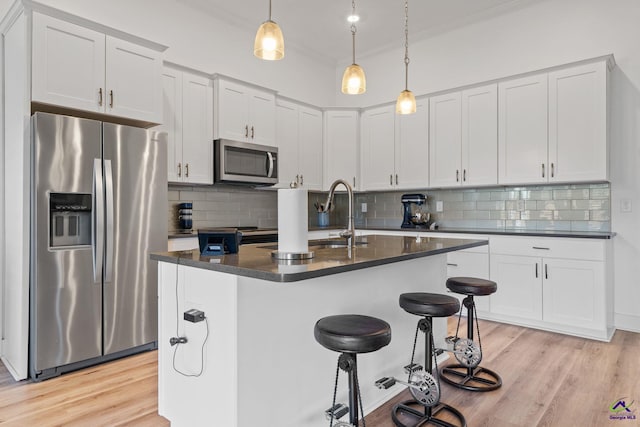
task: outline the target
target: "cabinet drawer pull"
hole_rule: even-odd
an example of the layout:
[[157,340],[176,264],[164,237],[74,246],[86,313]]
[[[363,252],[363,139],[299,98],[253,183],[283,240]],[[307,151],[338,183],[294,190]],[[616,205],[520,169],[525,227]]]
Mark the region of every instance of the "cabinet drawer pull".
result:
[[538,263],[536,263],[535,266],[535,277],[538,278]]
[[542,178],[545,178],[545,165],[544,163],[540,166],[542,166]]
[[188,179],[189,175],[189,165],[187,162],[185,165],[185,175]]
[[398,185],[398,180],[399,182],[398,178],[398,174],[395,174],[395,184]]
[[455,263],[447,263],[447,266],[451,266],[456,267],[459,265]]
[[463,181],[466,182],[466,169],[464,169],[463,172]]
[[180,163],[178,163],[178,177],[181,177],[182,173],[182,164]]
[[356,179],[354,175],[353,180],[353,186],[355,189],[356,185]]
[[554,163],[551,163],[551,177],[553,178],[555,174],[554,167]]
[[114,101],[113,90],[110,90],[110,105],[109,103],[110,108],[113,108]]
[[99,88],[99,106],[102,106],[103,104],[103,93],[102,88]]
[[546,247],[538,247],[534,246],[531,248],[538,250],[550,250],[550,248]]
[[300,185],[303,186],[304,184],[304,179],[302,173],[300,176]]
[[545,264],[545,279],[548,279],[548,266],[549,265]]
[[393,174],[390,174],[390,185],[393,185]]
[[252,126],[251,129],[251,138],[254,139],[254,126]]
[[456,182],[459,182],[459,170],[456,170]]
[[296,180],[294,181],[298,184],[300,184],[299,175],[296,175]]
[[248,130],[248,125],[245,125],[245,138],[249,137],[248,136],[248,134],[249,128]]

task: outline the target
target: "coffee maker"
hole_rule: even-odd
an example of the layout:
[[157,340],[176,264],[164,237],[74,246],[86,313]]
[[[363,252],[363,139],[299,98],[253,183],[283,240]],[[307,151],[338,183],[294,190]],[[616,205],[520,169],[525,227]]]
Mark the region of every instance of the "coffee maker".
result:
[[405,194],[400,198],[403,205],[403,220],[401,228],[423,228],[425,229],[429,227],[430,214],[422,211],[422,207],[426,202],[426,196],[423,194]]

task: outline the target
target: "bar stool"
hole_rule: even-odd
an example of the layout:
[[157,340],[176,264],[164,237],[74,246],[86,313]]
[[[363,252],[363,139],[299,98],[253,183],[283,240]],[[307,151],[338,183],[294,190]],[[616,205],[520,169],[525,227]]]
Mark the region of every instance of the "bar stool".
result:
[[[423,317],[418,322],[415,335],[411,359],[411,363],[404,368],[409,375],[409,389],[414,398],[395,405],[392,410],[392,418],[396,426],[406,426],[398,416],[402,414],[416,420],[412,426],[432,424],[444,426],[454,426],[436,415],[443,411],[449,413],[460,422],[461,427],[466,427],[466,421],[461,412],[449,405],[440,402],[440,389],[439,378],[434,378],[432,374],[433,369],[432,362],[436,355],[433,339],[433,317],[447,317],[456,313],[460,306],[458,299],[452,296],[429,293],[404,293],[399,296],[399,306],[409,313]],[[425,334],[425,355],[424,370],[414,363],[415,352],[418,334],[418,329]],[[435,372],[438,373],[436,360]]]
[[[446,283],[447,288],[456,293],[466,295],[462,305],[467,309],[467,339],[458,339],[458,333],[462,311],[461,307],[455,336],[452,341],[455,358],[462,363],[446,365],[441,372],[441,376],[444,381],[455,387],[470,391],[492,391],[502,386],[502,378],[494,371],[479,366],[482,356],[481,340],[475,305],[474,296],[485,296],[496,292],[497,284],[493,281],[470,277],[450,277]],[[474,319],[478,338],[478,346],[473,342],[474,334],[473,328]]]
[[[332,406],[325,413],[333,426],[333,420],[339,418],[348,412],[351,426],[357,426],[359,421],[359,409],[362,416],[363,409],[357,373],[357,354],[373,352],[389,344],[391,337],[391,329],[388,323],[377,318],[363,315],[347,314],[349,315],[337,315],[325,317],[317,321],[314,330],[314,334],[316,341],[326,348],[340,353],[336,370],[336,376]],[[340,369],[348,373],[349,395],[349,403],[348,408],[342,404],[336,404],[336,397],[338,382],[338,376]],[[343,422],[338,425],[345,425]]]

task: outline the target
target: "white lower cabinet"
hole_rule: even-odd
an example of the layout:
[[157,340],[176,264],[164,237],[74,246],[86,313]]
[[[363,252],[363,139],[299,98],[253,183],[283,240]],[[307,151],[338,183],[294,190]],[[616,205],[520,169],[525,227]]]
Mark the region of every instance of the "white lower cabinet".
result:
[[499,284],[497,292],[490,297],[490,315],[486,318],[580,336],[609,341],[614,331],[612,322],[613,302],[610,259],[611,240],[556,238],[497,237],[490,239],[490,277]]
[[[474,277],[484,279],[489,279],[489,256],[487,246],[481,247],[447,253],[447,277]],[[478,317],[483,318],[490,310],[490,296],[474,296],[474,300]],[[457,297],[461,303],[465,296],[460,294],[453,293],[447,290],[452,295]],[[462,314],[466,314],[466,309],[464,309]]]

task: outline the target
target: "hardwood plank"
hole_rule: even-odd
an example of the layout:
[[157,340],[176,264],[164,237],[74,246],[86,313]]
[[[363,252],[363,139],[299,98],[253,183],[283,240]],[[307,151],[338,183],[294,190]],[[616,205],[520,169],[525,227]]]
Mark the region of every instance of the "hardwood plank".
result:
[[[492,392],[482,393],[467,392],[442,383],[442,401],[460,410],[466,416],[469,427],[508,427],[623,426],[639,425],[638,421],[609,421],[609,405],[619,398],[626,397],[629,403],[635,399],[634,409],[640,406],[640,364],[637,356],[640,352],[640,334],[618,331],[610,343],[606,343],[481,320],[483,359],[481,364],[499,373],[503,379],[503,387]],[[0,363],[0,423],[1,427],[105,426],[168,427],[170,422],[157,414],[157,351],[152,351],[67,374],[38,384],[28,381],[14,382],[5,368]],[[410,399],[410,393],[405,390],[366,417],[367,427],[395,427],[390,416],[391,408],[398,402]],[[456,317],[449,319],[448,333],[455,334]],[[460,325],[462,337],[467,333],[464,317]],[[403,373],[399,365],[397,375]]]

